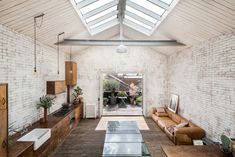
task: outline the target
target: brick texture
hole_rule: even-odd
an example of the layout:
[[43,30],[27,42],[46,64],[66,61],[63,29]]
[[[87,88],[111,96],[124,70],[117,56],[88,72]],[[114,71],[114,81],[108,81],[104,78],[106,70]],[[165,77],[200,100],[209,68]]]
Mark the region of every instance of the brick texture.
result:
[[175,93],[179,95],[179,113],[183,116],[193,121],[206,130],[207,136],[215,140],[219,140],[220,135],[224,133],[233,137],[235,137],[235,35],[234,33],[228,34],[217,37],[178,53],[170,56],[168,61],[169,75],[169,93]]
[[[41,43],[37,42],[37,68],[38,72],[34,73],[33,69],[34,65],[34,49],[33,40],[29,37],[25,36],[5,27],[5,26],[0,25],[0,83],[8,83],[9,89],[9,122],[14,124],[14,128],[20,128],[26,123],[31,123],[37,120],[41,117],[43,113],[42,109],[36,109],[36,104],[40,97],[46,94],[46,81],[53,80],[64,80],[64,61],[69,57],[64,53],[60,52],[60,75],[57,74],[57,53],[55,49],[51,47],[46,46]],[[55,105],[50,109],[50,113],[51,112],[61,107],[61,103],[66,100],[66,94],[64,93],[57,95]]]
[[151,49],[146,47],[128,47],[128,53],[122,54],[116,52],[116,46],[114,47],[109,46],[103,47],[101,46],[97,47],[93,46],[77,54],[73,54],[73,60],[77,61],[78,65],[78,83],[84,91],[84,97],[87,103],[94,103],[98,104],[98,99],[100,90],[100,76],[102,73],[125,72],[137,72],[144,73],[146,82],[146,113],[148,116],[152,106],[161,105],[163,101],[165,101],[167,93],[167,84],[166,80],[167,76],[167,56],[162,55]]

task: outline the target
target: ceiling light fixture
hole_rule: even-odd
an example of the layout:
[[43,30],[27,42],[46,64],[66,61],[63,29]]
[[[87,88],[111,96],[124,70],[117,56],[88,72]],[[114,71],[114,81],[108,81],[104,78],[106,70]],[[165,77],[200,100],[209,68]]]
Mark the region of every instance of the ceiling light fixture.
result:
[[[57,74],[61,73],[59,71],[59,44],[57,46],[57,58],[58,62],[57,60],[58,67]],[[57,35],[57,42],[59,43],[60,39],[59,41],[61,35],[64,35],[64,32],[60,33]]]
[[116,52],[119,53],[127,53],[127,48],[123,43],[123,22],[125,7],[125,0],[121,0],[123,1],[119,1],[118,12],[119,10],[118,18],[120,22],[120,40],[121,42],[119,46],[117,47]]
[[[36,34],[38,33],[36,32],[38,27],[39,29],[42,25],[43,21],[43,16],[46,14],[42,13],[41,14],[34,17],[34,71],[36,74],[37,70],[37,61],[36,63],[37,59],[36,45],[37,43],[36,44],[37,39]],[[41,22],[39,26],[37,24],[37,19],[40,18],[41,18]]]

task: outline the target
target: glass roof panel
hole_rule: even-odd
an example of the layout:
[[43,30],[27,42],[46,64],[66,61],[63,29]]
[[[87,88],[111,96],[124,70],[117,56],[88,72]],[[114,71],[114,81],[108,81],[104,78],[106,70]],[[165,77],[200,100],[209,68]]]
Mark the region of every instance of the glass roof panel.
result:
[[100,0],[98,1],[93,3],[80,9],[83,15],[84,14],[85,14],[93,10],[95,10],[95,9],[100,7],[114,0]]
[[77,3],[84,1],[85,0],[74,0],[76,4]]
[[116,18],[117,18],[116,14],[115,16],[113,16],[109,18],[107,18],[107,19],[100,22],[94,25],[90,26],[90,29],[93,29],[108,22]]
[[129,16],[125,15],[125,18],[143,27],[150,30],[152,29],[152,27],[141,22]]
[[93,16],[86,19],[87,24],[88,23],[103,16],[107,14],[112,12],[113,11],[117,10],[117,6],[114,6],[108,9]]
[[158,6],[153,4],[154,3],[149,2],[146,0],[130,0],[133,2],[139,5],[140,6],[141,6],[155,13],[156,13],[161,16],[165,11],[166,10]]
[[163,2],[169,5],[170,5],[173,0],[160,0]]
[[141,12],[127,5],[126,8],[126,10],[135,14],[153,23],[156,23],[158,21],[156,19],[143,13],[144,12]]
[[[171,9],[170,5],[172,4],[173,0],[130,0],[126,0],[127,4],[126,2],[124,17],[124,25],[130,26],[138,31],[147,35],[151,35],[158,25],[163,21],[166,16],[161,16],[169,13]],[[113,26],[118,24],[119,22],[117,18],[118,10],[118,6],[122,0],[71,0],[75,9],[77,10],[78,14],[81,18],[86,26],[89,32],[93,35],[105,30]],[[178,2],[180,0],[174,0]]]

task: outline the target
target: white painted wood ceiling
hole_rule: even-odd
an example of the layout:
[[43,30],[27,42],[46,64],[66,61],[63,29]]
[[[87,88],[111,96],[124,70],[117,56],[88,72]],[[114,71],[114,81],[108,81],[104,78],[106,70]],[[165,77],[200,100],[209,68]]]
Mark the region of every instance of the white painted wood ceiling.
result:
[[[208,39],[227,33],[235,31],[235,0],[180,0],[176,7],[173,10],[150,37],[144,35],[128,27],[124,27],[124,37],[132,39],[152,39],[156,40],[161,39],[174,39],[187,45],[188,46],[174,47],[152,47],[157,51],[163,54],[168,55]],[[0,0],[0,23],[23,34],[33,37],[33,17],[43,12],[45,15],[43,25],[37,32],[38,40],[53,47],[57,39],[57,34],[65,31],[65,38],[109,39],[119,35],[119,30],[118,25],[94,36],[90,36],[87,30],[71,4],[70,0]],[[77,52],[85,47],[77,47],[76,50]],[[63,50],[67,51],[69,50],[65,49]]]

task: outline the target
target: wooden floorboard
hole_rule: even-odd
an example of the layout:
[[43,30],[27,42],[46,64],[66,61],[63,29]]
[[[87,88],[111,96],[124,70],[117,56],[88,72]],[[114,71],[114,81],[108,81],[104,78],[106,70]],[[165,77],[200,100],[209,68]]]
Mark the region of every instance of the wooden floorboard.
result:
[[[100,119],[86,119],[82,120],[78,127],[74,129],[71,133],[62,144],[56,150],[54,154],[52,154],[52,157],[101,157],[102,155],[104,141],[105,135],[105,131],[96,131],[95,129]],[[153,157],[162,157],[161,146],[163,144],[173,145],[173,144],[154,122],[153,120],[149,118],[145,118],[146,122],[149,127],[150,130],[147,130],[141,131],[142,135],[147,146],[152,156]]]

